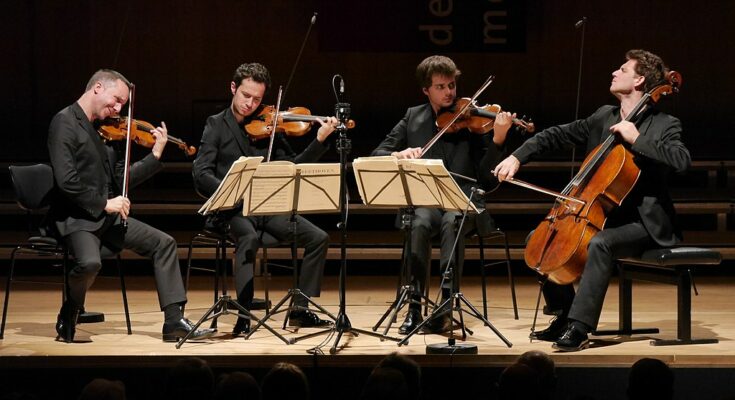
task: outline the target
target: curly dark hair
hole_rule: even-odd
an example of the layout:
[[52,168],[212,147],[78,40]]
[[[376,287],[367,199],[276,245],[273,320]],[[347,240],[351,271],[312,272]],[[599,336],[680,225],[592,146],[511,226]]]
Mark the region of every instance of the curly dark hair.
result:
[[443,56],[435,55],[426,58],[416,67],[416,77],[420,86],[423,88],[427,88],[431,86],[432,82],[432,76],[435,74],[446,76],[460,77],[461,72],[450,58]]
[[249,78],[256,82],[265,84],[267,90],[271,84],[271,80],[269,72],[265,66],[259,63],[244,63],[235,70],[232,80],[238,87],[242,82],[243,80]]
[[636,62],[635,72],[639,75],[645,77],[644,87],[644,91],[648,92],[649,91],[664,81],[668,72],[668,68],[660,57],[648,51],[639,49],[631,49],[626,54],[626,60],[635,60]]

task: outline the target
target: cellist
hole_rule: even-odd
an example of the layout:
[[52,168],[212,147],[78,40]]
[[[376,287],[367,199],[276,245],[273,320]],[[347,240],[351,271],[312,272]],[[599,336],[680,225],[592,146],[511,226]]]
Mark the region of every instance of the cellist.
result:
[[604,105],[588,117],[568,124],[551,127],[535,135],[495,167],[493,172],[500,181],[511,179],[523,164],[538,155],[559,149],[568,144],[586,145],[588,153],[610,135],[618,135],[623,144],[633,153],[635,163],[640,169],[640,176],[627,197],[608,217],[604,228],[593,237],[587,247],[588,255],[576,294],[572,285],[559,285],[547,280],[543,290],[547,307],[556,317],[546,329],[530,333],[532,339],[554,342],[553,348],[563,351],[579,351],[589,346],[588,334],[597,327],[606,291],[617,259],[637,255],[650,248],[671,246],[681,241],[681,233],[675,226],[675,213],[668,189],[667,180],[669,173],[685,171],[691,164],[689,152],[682,141],[682,125],[677,118],[650,107],[634,124],[625,119],[646,93],[664,80],[667,69],[661,57],[644,50],[631,50],[626,53],[626,62],[613,72],[610,91],[619,101],[619,106]]

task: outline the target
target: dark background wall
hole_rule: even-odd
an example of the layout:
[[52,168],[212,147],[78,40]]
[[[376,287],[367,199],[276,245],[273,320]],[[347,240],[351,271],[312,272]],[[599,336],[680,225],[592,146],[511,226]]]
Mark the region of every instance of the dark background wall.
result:
[[[735,2],[670,0],[594,2],[580,0],[558,1],[419,0],[356,2],[329,0],[176,0],[111,2],[105,1],[0,0],[0,44],[2,51],[0,118],[7,141],[0,149],[0,162],[46,160],[45,134],[52,115],[79,97],[89,76],[100,67],[116,68],[137,84],[136,117],[153,122],[166,121],[171,134],[197,145],[206,116],[225,108],[230,98],[229,83],[234,68],[242,62],[258,61],[270,67],[275,88],[286,83],[313,12],[320,12],[287,95],[286,106],[307,106],[316,115],[331,114],[335,101],[330,78],[337,72],[345,78],[347,95],[358,127],[352,132],[353,156],[366,155],[403,115],[407,107],[424,101],[413,77],[416,64],[427,55],[439,53],[451,56],[463,71],[458,94],[470,97],[490,73],[497,79],[480,98],[480,103],[499,103],[506,109],[531,116],[539,127],[571,121],[574,116],[581,32],[573,24],[583,16],[587,16],[580,112],[583,117],[601,105],[616,102],[608,91],[611,72],[624,62],[624,52],[631,48],[646,48],[658,54],[685,77],[681,93],[661,106],[684,121],[687,142],[695,159],[731,159],[735,149],[730,97],[735,90],[733,45],[735,41]],[[449,26],[454,36],[448,45],[434,45],[429,39],[428,26]],[[483,44],[488,35],[507,40],[505,44]],[[165,156],[171,160],[184,160],[178,151],[169,150]],[[265,101],[275,103],[275,89]],[[488,22],[500,29],[488,31]]]

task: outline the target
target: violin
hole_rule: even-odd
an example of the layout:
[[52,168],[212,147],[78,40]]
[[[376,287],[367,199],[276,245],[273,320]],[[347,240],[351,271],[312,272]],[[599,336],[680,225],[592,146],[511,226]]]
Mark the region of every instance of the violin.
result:
[[[449,133],[454,133],[462,129],[467,128],[470,132],[478,134],[486,134],[493,129],[496,116],[501,110],[501,106],[496,104],[490,105],[478,106],[468,98],[459,98],[452,107],[442,110],[437,117],[436,124],[441,129],[449,125],[446,131]],[[533,123],[523,119],[513,118],[513,124],[519,126],[524,130],[530,133],[535,132],[535,127]],[[458,117],[456,115],[462,112]],[[455,121],[451,121],[457,117]]]
[[[125,140],[128,127],[128,117],[118,117],[116,118],[109,118],[104,120],[98,129],[98,133],[107,141]],[[152,148],[156,141],[151,131],[156,128],[150,123],[145,121],[133,119],[134,123],[131,127],[131,140],[140,145],[148,148]],[[194,146],[189,146],[182,140],[168,134],[168,143],[172,143],[176,145],[181,149],[189,156],[193,156],[197,150]]]
[[[318,119],[323,120],[328,117],[310,115],[310,110],[304,107],[292,107],[285,111],[279,111],[276,127],[276,132],[284,133],[288,136],[302,136],[310,130],[313,123]],[[260,107],[260,111],[244,128],[246,132],[252,140],[256,140],[269,138],[273,127],[273,118],[276,110],[274,106],[265,105]],[[347,128],[351,129],[355,127],[355,122],[349,119],[346,124]]]

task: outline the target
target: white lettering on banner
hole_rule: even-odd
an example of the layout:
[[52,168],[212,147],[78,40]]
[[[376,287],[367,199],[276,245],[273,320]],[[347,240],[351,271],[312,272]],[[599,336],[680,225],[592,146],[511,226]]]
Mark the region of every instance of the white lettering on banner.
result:
[[[441,46],[445,46],[452,43],[452,25],[420,25],[419,28],[420,31],[429,31],[429,40],[434,44]],[[443,33],[443,35],[438,35],[437,32],[441,34]]]
[[453,9],[453,0],[429,0],[429,9],[431,13],[435,16],[440,17],[445,17],[450,15]]
[[[507,39],[506,35],[507,29],[507,24],[497,24],[492,22],[491,19],[496,17],[507,18],[507,11],[486,11],[483,16],[484,25],[483,34],[483,42],[486,44],[507,44]],[[503,33],[502,37],[494,37],[493,34],[499,32]]]
[[[427,37],[431,44],[438,46],[447,46],[452,44],[454,36],[453,25],[445,23],[451,21],[452,14],[454,10],[454,4],[453,0],[427,0],[427,5],[430,16],[433,20],[431,24],[419,24],[418,28],[420,32],[427,32]],[[481,10],[474,14],[478,19],[482,14],[483,28],[483,44],[490,45],[504,45],[508,43],[508,10],[504,0],[487,0],[484,7],[480,5],[480,8],[493,8],[480,14]]]
[[[451,25],[423,25],[419,25],[419,31],[428,31],[429,39],[433,44],[440,46],[445,46],[452,43],[453,38]],[[429,0],[428,5],[429,10],[432,16],[439,17],[446,17],[450,15],[453,9],[453,0]]]

